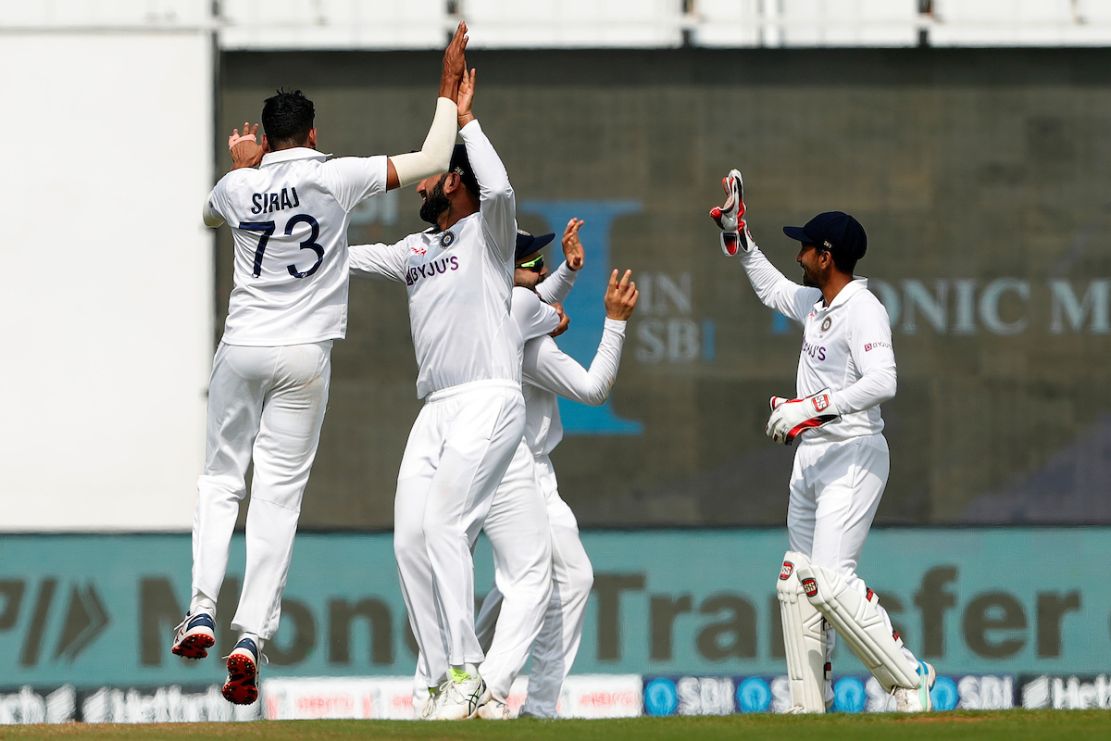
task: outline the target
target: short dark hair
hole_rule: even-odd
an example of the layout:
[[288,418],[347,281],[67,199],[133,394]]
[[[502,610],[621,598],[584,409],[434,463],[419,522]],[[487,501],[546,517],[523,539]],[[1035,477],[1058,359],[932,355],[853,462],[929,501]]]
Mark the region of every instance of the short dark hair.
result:
[[855,267],[859,258],[854,254],[849,254],[846,250],[840,249],[828,250],[829,251],[835,266],[840,271],[849,275],[853,275]]
[[279,149],[306,144],[309,132],[314,126],[315,109],[313,103],[299,89],[289,92],[279,89],[275,95],[265,100],[261,116],[261,121],[271,149]]

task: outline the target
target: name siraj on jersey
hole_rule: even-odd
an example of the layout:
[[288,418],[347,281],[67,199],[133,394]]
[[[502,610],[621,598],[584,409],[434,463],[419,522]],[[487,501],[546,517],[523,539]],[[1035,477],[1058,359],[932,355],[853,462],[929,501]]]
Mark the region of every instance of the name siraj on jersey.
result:
[[406,285],[411,286],[418,282],[420,279],[430,277],[434,275],[458,270],[459,266],[458,258],[455,254],[453,256],[440,258],[424,264],[409,268],[406,274]]
[[252,199],[252,205],[251,214],[267,213],[297,206],[299,205],[299,198],[294,187],[283,188],[277,193],[254,193]]

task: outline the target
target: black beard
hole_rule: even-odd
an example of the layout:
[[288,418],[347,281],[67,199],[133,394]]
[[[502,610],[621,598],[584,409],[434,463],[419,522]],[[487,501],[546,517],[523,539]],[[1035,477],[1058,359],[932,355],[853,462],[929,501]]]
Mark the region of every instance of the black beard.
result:
[[438,226],[438,217],[443,213],[448,210],[450,206],[450,202],[443,191],[443,179],[441,179],[427,195],[420,208],[419,216],[422,220],[435,226]]

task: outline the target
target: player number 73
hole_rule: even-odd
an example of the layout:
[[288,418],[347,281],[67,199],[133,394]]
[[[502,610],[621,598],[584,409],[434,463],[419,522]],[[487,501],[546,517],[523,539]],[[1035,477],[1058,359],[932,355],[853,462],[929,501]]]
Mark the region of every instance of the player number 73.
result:
[[[287,269],[290,275],[299,279],[308,277],[314,274],[322,263],[325,249],[315,241],[319,235],[319,224],[312,216],[305,214],[299,214],[290,218],[286,224],[284,231],[286,236],[292,236],[292,231],[297,224],[306,223],[310,226],[310,233],[306,240],[299,242],[300,250],[309,249],[314,251],[317,257],[315,262],[307,271],[299,271],[294,264],[287,265]],[[268,221],[264,222],[242,222],[238,225],[239,230],[259,232],[259,241],[255,252],[252,276],[256,278],[260,276],[262,265],[267,243],[276,230],[276,221]]]

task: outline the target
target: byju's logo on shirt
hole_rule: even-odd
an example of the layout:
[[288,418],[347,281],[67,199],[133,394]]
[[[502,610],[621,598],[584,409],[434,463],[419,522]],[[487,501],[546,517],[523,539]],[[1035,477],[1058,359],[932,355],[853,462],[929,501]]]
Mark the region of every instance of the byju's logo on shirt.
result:
[[422,279],[431,277],[438,274],[442,274],[458,270],[459,266],[458,256],[454,255],[448,257],[441,257],[430,262],[409,268],[406,274],[406,286],[412,286]]
[[874,349],[886,348],[890,349],[892,346],[891,342],[879,341],[867,343],[864,346],[865,352],[869,352]]
[[826,347],[822,346],[814,345],[804,341],[802,348],[802,353],[809,356],[811,358],[820,361],[826,361]]

